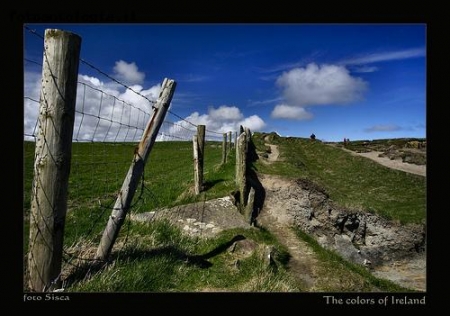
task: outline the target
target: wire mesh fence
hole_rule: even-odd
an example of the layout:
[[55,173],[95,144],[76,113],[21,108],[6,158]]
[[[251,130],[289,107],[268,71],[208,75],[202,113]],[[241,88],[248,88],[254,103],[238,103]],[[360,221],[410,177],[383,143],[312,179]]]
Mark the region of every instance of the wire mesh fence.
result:
[[[120,189],[134,156],[135,151],[147,125],[154,112],[154,107],[159,91],[133,88],[119,81],[85,60],[81,58],[78,75],[75,114],[71,150],[70,176],[68,180],[67,209],[65,220],[63,253],[61,273],[56,279],[61,279],[63,275],[73,274],[75,270],[91,266],[85,262],[94,261],[94,253],[114,204],[118,197]],[[196,199],[192,192],[194,178],[193,167],[192,138],[197,132],[197,125],[169,110],[161,127],[131,205],[130,213],[139,213],[190,202]],[[38,55],[34,59],[27,57],[23,60],[27,69],[24,86],[24,233],[28,232],[30,225],[30,209],[34,191],[32,179],[35,175],[36,143],[42,128],[39,123],[40,107],[42,97],[41,86],[42,63],[37,60]],[[206,126],[205,167],[205,183],[217,181],[212,175],[221,164],[222,159],[223,133],[209,130]],[[119,243],[124,247],[132,223],[128,218],[124,229],[121,233]],[[24,238],[24,251],[26,255],[34,239]],[[24,29],[34,35],[34,40],[42,41],[44,37],[29,29]],[[97,72],[97,76],[82,75],[89,71]],[[46,55],[44,51],[41,56],[45,64]],[[28,268],[25,263],[25,276]]]

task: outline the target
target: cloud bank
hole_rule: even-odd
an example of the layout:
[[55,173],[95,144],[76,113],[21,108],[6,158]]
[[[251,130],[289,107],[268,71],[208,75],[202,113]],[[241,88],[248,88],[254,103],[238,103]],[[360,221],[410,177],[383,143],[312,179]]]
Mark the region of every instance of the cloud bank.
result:
[[169,126],[165,127],[162,132],[163,137],[159,138],[163,140],[190,139],[194,134],[195,136],[196,127],[192,125],[205,125],[206,129],[206,138],[213,140],[222,140],[224,133],[239,131],[241,125],[246,127],[253,131],[261,131],[267,124],[257,115],[253,115],[246,117],[244,115],[238,107],[223,105],[217,108],[213,107],[209,107],[206,113],[202,114],[196,111],[192,113],[183,120],[178,120]]

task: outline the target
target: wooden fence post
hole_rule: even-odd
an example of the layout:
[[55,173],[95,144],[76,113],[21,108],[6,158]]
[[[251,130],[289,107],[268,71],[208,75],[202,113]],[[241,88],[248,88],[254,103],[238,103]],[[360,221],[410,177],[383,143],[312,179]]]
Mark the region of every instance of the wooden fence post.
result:
[[240,211],[242,213],[246,205],[247,193],[246,165],[247,161],[247,148],[246,150],[247,144],[246,133],[242,132],[237,140],[236,147],[236,183],[239,191],[239,195]]
[[46,29],[44,39],[44,50],[39,119],[38,117],[39,131],[36,141],[33,186],[30,220],[30,226],[28,260],[28,270],[29,274],[28,285],[34,291],[41,292],[50,291],[60,286],[60,279],[65,221],[67,208],[68,179],[70,174],[73,129],[75,114],[77,83],[81,42],[81,37],[75,34],[55,29]]
[[228,153],[227,151],[228,155],[231,151],[232,145],[232,133],[233,132],[229,131],[228,136]]
[[204,155],[205,131],[205,125],[197,125],[197,135],[193,137],[194,162],[194,186],[195,194],[199,194],[203,188],[203,177]]
[[155,106],[154,112],[147,125],[140,142],[135,151],[134,158],[114,206],[96,253],[97,260],[105,260],[110,254],[115,241],[129,209],[135,192],[140,179],[144,171],[144,166],[156,139],[160,127],[163,122],[174,93],[176,81],[165,78],[163,82],[160,94]]
[[222,164],[224,164],[226,163],[227,147],[227,133],[223,133],[222,151]]

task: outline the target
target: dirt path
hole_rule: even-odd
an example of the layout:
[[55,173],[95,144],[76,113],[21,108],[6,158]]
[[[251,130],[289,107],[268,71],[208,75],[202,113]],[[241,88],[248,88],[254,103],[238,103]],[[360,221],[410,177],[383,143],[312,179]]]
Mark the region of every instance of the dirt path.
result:
[[[261,213],[258,217],[258,224],[269,230],[277,239],[281,243],[288,249],[291,256],[288,265],[288,269],[306,291],[314,291],[315,285],[318,278],[317,272],[315,269],[319,264],[314,252],[307,243],[299,239],[290,227],[293,223],[292,221],[293,217],[288,213],[289,209],[286,204],[287,201],[278,197],[280,189],[287,188],[291,185],[287,180],[274,176],[260,174],[259,179],[265,190],[265,200],[263,209]],[[265,145],[271,149],[265,162],[271,164],[279,159],[280,153],[277,145],[266,143]]]
[[[306,291],[313,292],[320,288],[320,274],[316,267],[321,265],[314,252],[308,244],[297,237],[295,233],[291,228],[294,223],[294,214],[292,214],[292,202],[296,199],[293,190],[292,183],[285,179],[275,176],[263,174],[259,174],[258,177],[265,190],[265,199],[263,208],[257,219],[257,223],[271,232],[277,239],[281,243],[288,248],[291,257],[288,264],[288,269]],[[402,262],[397,262],[379,267],[372,272],[377,277],[389,279],[401,285],[423,291],[426,289],[426,261],[423,254],[414,260]],[[266,163],[272,163],[278,159],[280,154],[277,145],[265,144],[271,147],[271,152],[268,157]],[[385,160],[379,157],[377,152],[370,155],[361,155],[374,160]],[[398,165],[387,159],[390,163],[389,167],[397,169]],[[415,166],[406,163],[406,165]],[[402,171],[411,172],[406,170]]]
[[341,147],[341,149],[355,156],[360,156],[368,158],[380,164],[389,168],[399,170],[410,173],[420,175],[426,177],[426,165],[414,165],[416,164],[405,163],[400,160],[392,160],[386,157],[378,157],[383,152],[374,151],[363,153],[358,153]]
[[289,208],[285,203],[290,201],[280,199],[276,193],[282,188],[288,187],[292,184],[285,180],[274,176],[264,175],[260,175],[260,180],[266,192],[264,207],[261,213],[258,217],[258,225],[262,226],[271,232],[277,239],[281,243],[288,248],[291,257],[288,264],[288,269],[306,291],[313,291],[318,277],[315,268],[318,264],[318,260],[313,251],[306,242],[299,239],[291,228],[292,224],[292,217],[288,212]]
[[271,151],[268,156],[267,161],[270,163],[277,161],[279,158],[279,152],[278,147],[279,146],[266,143],[265,145],[270,147],[271,149]]

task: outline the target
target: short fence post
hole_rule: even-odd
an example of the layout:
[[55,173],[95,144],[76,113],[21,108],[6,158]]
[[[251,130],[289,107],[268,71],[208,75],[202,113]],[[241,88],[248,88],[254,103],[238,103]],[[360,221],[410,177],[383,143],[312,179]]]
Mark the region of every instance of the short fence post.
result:
[[205,125],[197,125],[197,135],[193,135],[194,167],[194,190],[197,195],[202,191],[203,187],[203,177],[204,155],[205,131]]
[[81,38],[75,34],[55,29],[45,30],[41,94],[40,98],[39,131],[36,141],[33,187],[30,220],[29,248],[28,255],[29,287],[34,291],[41,292],[50,291],[59,287],[61,282],[60,278],[63,248],[63,242],[67,204],[68,181],[70,173],[73,129],[75,114],[77,83]]
[[225,133],[223,134],[222,151],[222,164],[224,164],[226,163],[227,147],[227,133]]

